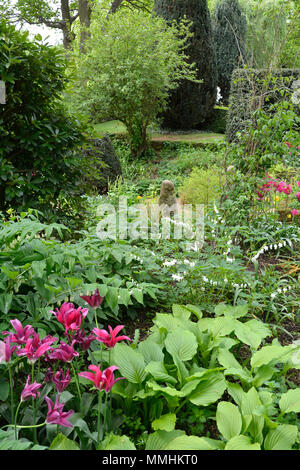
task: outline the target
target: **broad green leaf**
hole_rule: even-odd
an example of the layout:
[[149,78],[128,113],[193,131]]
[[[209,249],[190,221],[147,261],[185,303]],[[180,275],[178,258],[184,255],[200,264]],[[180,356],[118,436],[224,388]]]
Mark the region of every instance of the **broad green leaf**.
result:
[[260,450],[260,444],[258,443],[251,443],[250,437],[242,435],[240,435],[232,438],[227,443],[225,447],[225,450]]
[[239,384],[230,382],[227,382],[227,390],[230,395],[239,406],[241,406],[242,401],[244,396],[245,396],[245,393]]
[[119,367],[121,375],[128,379],[131,383],[142,383],[146,377],[145,366],[145,362],[143,357],[141,353],[124,344],[116,344],[113,350],[113,363]]
[[173,357],[178,358],[182,361],[187,361],[192,359],[195,355],[197,351],[198,345],[195,335],[188,331],[182,330],[178,328],[167,335],[167,337],[165,341],[165,345],[167,350]]
[[162,362],[164,358],[164,355],[161,348],[160,348],[158,344],[153,341],[151,341],[151,338],[147,338],[147,339],[139,343],[138,347],[138,351],[142,354],[146,363],[147,364],[153,361],[158,362]]
[[178,430],[174,430],[170,432],[166,431],[161,431],[161,430],[151,434],[150,434],[147,440],[145,450],[166,450],[168,444],[176,438],[185,434],[184,431]]
[[280,408],[283,413],[287,413],[292,412],[299,413],[300,411],[300,388],[296,388],[298,389],[291,389],[287,392],[281,395],[281,400],[280,398],[279,404]]
[[172,307],[172,311],[175,318],[178,318],[182,320],[189,320],[190,317],[192,312],[184,306],[183,305],[175,304]]
[[218,304],[215,308],[215,312],[216,316],[218,316],[223,315],[227,317],[238,318],[245,316],[248,312],[248,304],[246,304],[235,306],[228,305],[224,303],[220,303],[222,304]]
[[223,374],[219,372],[214,372],[216,373],[210,375],[198,385],[195,391],[189,396],[189,400],[194,404],[198,406],[207,406],[221,398],[226,388],[226,382]]
[[281,424],[275,429],[271,430],[267,435],[264,442],[264,450],[290,450],[295,442],[297,437],[298,431],[297,426],[285,424]]
[[13,296],[14,295],[10,293],[6,293],[4,294],[0,294],[0,312],[4,313],[5,315],[8,314],[12,303]]
[[155,318],[154,320],[154,324],[158,326],[160,328],[164,328],[170,331],[177,328],[179,325],[179,320],[175,318],[171,314],[157,313]]
[[169,375],[163,363],[163,362],[156,361],[152,361],[147,364],[145,371],[146,372],[153,376],[156,381],[161,381],[166,382],[171,384],[175,384],[177,383],[177,379]]
[[152,422],[152,427],[155,431],[159,430],[170,431],[174,430],[176,421],[176,414],[172,413],[168,413],[168,414],[161,415],[160,418],[157,419]]
[[233,437],[240,434],[242,427],[242,419],[238,407],[233,404],[229,402],[223,402],[225,401],[219,403],[217,408],[216,415],[216,420],[218,429],[226,440],[230,440]]
[[4,378],[0,377],[0,401],[4,401],[8,398],[9,394],[9,382],[7,382]]
[[64,435],[60,432],[54,439],[51,444],[49,448],[51,450],[63,450],[67,451],[80,450],[79,446],[73,441],[69,439]]
[[119,436],[115,435],[113,435],[109,437],[108,442],[105,443],[104,447],[102,447],[98,450],[136,450],[135,446],[126,435]]
[[262,366],[267,365],[274,361],[283,362],[287,361],[290,355],[292,350],[291,346],[271,345],[262,347],[259,351],[257,351],[253,354],[251,360],[251,365],[254,369]]
[[192,436],[188,436],[184,435],[176,438],[167,444],[165,450],[213,450],[218,448],[212,444],[208,439],[202,437]]

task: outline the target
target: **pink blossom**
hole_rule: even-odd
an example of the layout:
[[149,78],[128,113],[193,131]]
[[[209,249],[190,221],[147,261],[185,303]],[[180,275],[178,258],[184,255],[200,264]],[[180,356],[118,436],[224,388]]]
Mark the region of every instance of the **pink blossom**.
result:
[[48,408],[48,413],[46,419],[47,424],[56,424],[67,427],[72,428],[73,426],[68,420],[74,413],[73,409],[67,412],[63,412],[64,403],[59,404],[59,396],[57,395],[55,403],[53,404],[52,400],[47,396],[45,396],[45,401],[47,402]]
[[80,296],[81,298],[87,302],[90,306],[94,308],[99,306],[101,305],[103,301],[103,297],[101,297],[99,291],[97,287],[93,295],[89,296]]
[[99,390],[104,390],[108,393],[116,382],[124,378],[125,377],[114,378],[114,371],[119,369],[115,365],[105,369],[102,373],[100,367],[100,363],[98,366],[94,365],[89,365],[88,369],[94,372],[87,372],[89,371],[79,373],[78,375],[89,380],[93,382],[94,386]]
[[297,200],[300,202],[300,192],[297,192],[296,195]]
[[59,310],[56,307],[56,311],[50,311],[55,315],[57,319],[65,328],[67,333],[69,330],[74,331],[79,330],[81,327],[82,321],[86,316],[88,312],[88,309],[83,309],[79,306],[76,310],[72,303],[64,303]]
[[2,333],[3,335],[7,335],[7,334],[11,336],[11,342],[17,343],[17,344],[21,345],[25,344],[28,338],[34,334],[34,330],[32,326],[30,325],[26,325],[23,329],[21,322],[17,319],[15,319],[10,321],[11,325],[12,325],[16,332],[16,334],[11,333],[7,331],[3,331]]
[[11,346],[11,336],[8,336],[4,341],[0,341],[0,363],[9,363],[11,359],[13,353],[17,347],[18,346]]
[[71,362],[74,357],[78,357],[79,353],[75,351],[73,347],[68,345],[64,342],[61,342],[59,346],[55,349],[54,349],[49,353],[48,358],[50,360],[60,360],[64,362]]
[[125,340],[131,341],[131,339],[127,336],[117,336],[120,330],[124,328],[124,325],[120,325],[113,329],[109,324],[108,328],[109,330],[109,334],[106,330],[102,329],[95,328],[91,331],[96,335],[96,339],[101,342],[105,344],[108,348],[113,348],[117,342]]
[[77,331],[75,335],[72,338],[72,345],[79,344],[82,350],[86,351],[87,350],[90,348],[90,343],[96,339],[95,335],[89,334],[87,337],[86,334],[82,329],[78,331]]
[[29,386],[30,379],[30,375],[28,375],[28,376],[25,387],[21,393],[21,401],[24,401],[32,397],[33,398],[35,399],[37,394],[40,398],[40,392],[37,391],[42,387],[42,384],[35,382],[30,385]]
[[71,380],[69,367],[65,373],[60,367],[55,373],[52,369],[48,369],[46,373],[45,380],[45,381],[49,382],[50,381],[54,383],[58,392],[63,392],[68,386]]
[[293,209],[291,212],[292,216],[294,216],[299,215],[299,211],[297,209]]
[[57,339],[56,337],[52,337],[49,335],[41,340],[39,339],[39,335],[35,333],[32,338],[29,338],[26,342],[24,349],[20,349],[16,352],[18,356],[27,356],[27,358],[30,363],[34,363],[36,360],[42,356],[48,351],[52,349],[51,346]]

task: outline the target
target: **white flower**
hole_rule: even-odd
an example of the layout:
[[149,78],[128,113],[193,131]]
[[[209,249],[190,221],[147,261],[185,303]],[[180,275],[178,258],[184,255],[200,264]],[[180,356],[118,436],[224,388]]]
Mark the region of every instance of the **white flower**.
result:
[[272,298],[276,297],[277,293],[275,292],[271,294],[271,298]]
[[227,262],[232,263],[234,262],[234,258],[231,258],[227,256],[226,259]]
[[172,259],[174,260],[166,261],[164,262],[163,265],[164,266],[168,267],[173,266],[177,263],[177,260],[176,259]]
[[176,274],[172,274],[172,276],[173,280],[178,281],[182,281],[180,280],[184,279],[184,277]]

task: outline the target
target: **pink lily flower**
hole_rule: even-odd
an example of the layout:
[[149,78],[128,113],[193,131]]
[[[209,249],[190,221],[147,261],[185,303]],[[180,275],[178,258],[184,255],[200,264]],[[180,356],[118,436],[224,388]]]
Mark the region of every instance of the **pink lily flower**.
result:
[[55,385],[58,392],[63,392],[68,386],[71,380],[69,367],[66,371],[66,374],[60,367],[56,373],[55,374],[52,370],[51,379],[51,380]]
[[293,209],[291,212],[292,216],[294,216],[299,215],[299,211],[297,209]]
[[18,346],[11,346],[11,338],[9,335],[4,341],[0,341],[0,363],[9,363],[11,359],[13,353],[17,347]]
[[25,345],[25,349],[18,349],[17,354],[19,356],[27,356],[27,358],[30,363],[34,363],[36,360],[42,356],[48,351],[52,349],[51,346],[57,339],[56,337],[52,337],[49,335],[41,340],[39,339],[39,335],[35,333],[33,337],[28,339]]
[[117,336],[120,330],[124,328],[124,325],[120,325],[113,329],[109,324],[108,328],[109,330],[109,334],[106,330],[102,329],[95,328],[91,331],[96,335],[96,339],[101,342],[105,344],[108,348],[113,348],[117,342],[125,340],[131,341],[131,339],[127,336],[123,335],[121,336]]
[[298,182],[296,183],[299,188],[300,188],[300,181],[296,181]]
[[86,351],[87,350],[90,348],[90,343],[96,339],[95,335],[89,334],[87,337],[86,334],[82,329],[78,331],[77,331],[75,335],[72,338],[72,345],[79,344],[82,350]]
[[72,361],[74,357],[78,357],[79,353],[75,351],[73,347],[61,341],[60,345],[55,349],[52,350],[49,354],[47,359],[52,360],[60,360],[64,362],[70,362]]
[[125,379],[125,377],[119,377],[115,379],[114,375],[114,371],[118,369],[118,367],[114,366],[109,367],[103,371],[104,385],[105,392],[110,392],[113,386],[116,382],[120,380]]
[[89,380],[93,382],[94,386],[99,390],[105,390],[106,393],[110,392],[114,384],[119,380],[124,379],[124,377],[114,378],[114,371],[119,369],[115,365],[108,368],[101,372],[100,363],[98,366],[94,365],[89,365],[88,369],[93,371],[94,373],[88,371],[79,373],[78,375]]
[[98,390],[102,390],[101,384],[103,380],[101,369],[100,370],[101,365],[99,364],[98,366],[94,365],[91,365],[87,368],[95,373],[89,372],[87,371],[78,373],[78,375],[91,381],[92,381],[94,385]]
[[103,301],[103,297],[101,297],[99,291],[97,287],[93,295],[89,296],[79,296],[84,300],[93,308],[97,307],[101,305]]
[[55,315],[57,319],[65,328],[66,332],[70,331],[76,331],[80,329],[82,321],[88,313],[88,309],[83,309],[79,306],[76,310],[72,303],[64,303],[60,309],[56,309],[56,311],[50,311]]
[[56,424],[67,427],[72,428],[73,426],[68,420],[74,413],[73,409],[67,412],[62,412],[64,405],[63,403],[59,404],[59,396],[57,395],[55,403],[53,404],[52,400],[47,396],[45,396],[45,401],[47,402],[48,408],[48,413],[46,419],[46,423],[49,424]]
[[297,200],[300,202],[300,192],[297,192],[296,195]]
[[10,321],[11,325],[12,325],[16,332],[15,334],[7,331],[3,331],[2,334],[5,335],[7,334],[11,336],[11,342],[17,343],[17,344],[21,345],[25,344],[29,337],[33,335],[35,333],[33,327],[30,325],[26,325],[23,329],[21,322],[17,319],[15,319]]
[[24,401],[32,397],[34,399],[35,399],[37,394],[39,398],[40,396],[40,392],[37,391],[42,387],[42,384],[37,383],[36,381],[30,385],[29,386],[30,379],[30,375],[28,375],[28,376],[25,387],[21,393],[21,401]]

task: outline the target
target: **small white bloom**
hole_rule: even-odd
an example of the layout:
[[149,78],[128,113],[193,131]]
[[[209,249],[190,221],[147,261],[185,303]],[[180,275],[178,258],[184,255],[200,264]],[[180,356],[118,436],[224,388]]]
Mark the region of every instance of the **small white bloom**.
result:
[[180,281],[184,279],[184,277],[176,274],[172,274],[172,276],[173,280],[178,281]]

